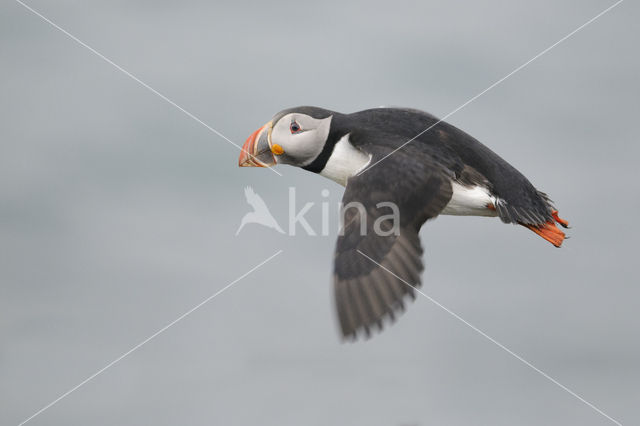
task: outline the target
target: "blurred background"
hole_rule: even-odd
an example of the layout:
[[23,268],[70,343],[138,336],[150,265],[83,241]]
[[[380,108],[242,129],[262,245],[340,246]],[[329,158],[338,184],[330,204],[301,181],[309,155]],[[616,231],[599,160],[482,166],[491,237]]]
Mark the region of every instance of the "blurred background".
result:
[[[337,207],[343,188],[306,171],[279,166],[282,177],[263,169],[238,169],[238,150],[15,2],[0,4],[0,425],[17,424],[278,250],[284,253],[28,423],[35,425],[467,425],[614,424],[421,296],[396,323],[368,341],[341,344],[334,315],[331,274],[338,215],[331,206],[331,236],[283,235],[258,225],[248,225],[235,237],[241,217],[250,210],[242,189],[252,185],[284,227],[288,216],[288,187],[296,186],[298,207],[313,201],[307,220],[316,230],[320,225],[322,190],[328,188],[331,205]],[[572,226],[571,237],[559,251],[524,228],[503,225],[498,219],[442,217],[427,224],[420,233],[426,253],[423,291],[625,425],[640,423],[640,367],[637,217],[640,206],[636,123],[639,109],[638,4],[628,0],[447,120],[494,149],[552,197]],[[29,5],[239,144],[280,109],[305,103],[348,112],[384,105],[411,106],[442,117],[609,6],[614,1],[254,2],[232,1],[28,1]]]

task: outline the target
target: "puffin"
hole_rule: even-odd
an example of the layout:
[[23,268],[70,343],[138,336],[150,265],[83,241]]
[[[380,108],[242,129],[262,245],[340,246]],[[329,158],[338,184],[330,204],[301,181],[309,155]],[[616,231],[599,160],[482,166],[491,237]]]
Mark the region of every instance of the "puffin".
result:
[[[244,144],[239,159],[239,167],[270,167],[280,164],[295,166],[320,175],[344,186],[342,222],[335,249],[333,279],[335,303],[342,339],[354,340],[359,336],[369,337],[404,311],[406,302],[415,299],[415,291],[421,284],[423,249],[418,235],[425,221],[444,215],[498,217],[503,223],[520,225],[532,231],[556,247],[560,247],[566,235],[557,225],[567,228],[568,222],[560,218],[550,198],[538,189],[519,171],[486,146],[462,130],[425,112],[416,109],[382,107],[346,114],[311,106],[300,106],[280,111],[268,122],[250,135]],[[344,208],[354,204],[361,208]]]

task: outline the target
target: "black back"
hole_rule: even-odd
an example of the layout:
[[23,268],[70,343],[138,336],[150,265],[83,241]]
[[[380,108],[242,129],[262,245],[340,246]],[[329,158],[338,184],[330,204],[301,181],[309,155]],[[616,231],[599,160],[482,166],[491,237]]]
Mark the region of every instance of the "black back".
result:
[[[465,177],[474,176],[478,179],[484,178],[485,182],[467,182],[477,184],[484,183],[499,200],[496,206],[499,216],[504,222],[511,223],[540,224],[552,220],[551,211],[553,207],[548,197],[536,189],[525,176],[494,152],[471,136],[452,125],[438,119],[432,115],[418,110],[397,108],[376,108],[346,115],[335,114],[332,123],[332,136],[338,138],[347,133],[351,133],[350,140],[353,145],[366,152],[368,145],[382,145],[395,149],[418,135],[410,144],[424,152],[451,171],[454,178],[464,183]],[[377,165],[364,173],[376,172]],[[335,144],[335,139],[326,145]]]

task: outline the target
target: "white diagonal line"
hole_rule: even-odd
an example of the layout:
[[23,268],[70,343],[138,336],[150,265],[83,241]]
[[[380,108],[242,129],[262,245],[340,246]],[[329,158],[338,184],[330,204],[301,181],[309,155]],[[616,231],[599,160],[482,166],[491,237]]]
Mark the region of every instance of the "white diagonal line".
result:
[[623,2],[625,0],[619,0],[601,12],[563,37],[559,40],[536,55],[509,73],[492,84],[482,91],[459,106],[432,125],[404,143],[400,146],[371,165],[356,174],[361,175],[381,162],[434,127],[471,103],[527,66],[587,26]]
[[[74,41],[87,49],[103,60],[111,65],[144,87],[165,101],[215,134],[222,138],[242,151],[246,152],[241,146],[235,143],[223,134],[203,121],[199,118],[164,95],[116,63],[58,25],[31,7],[20,0],[14,0],[19,4],[67,36]],[[268,168],[280,176],[283,175],[276,170],[270,167]],[[253,157],[252,153],[246,153]]]
[[423,292],[415,286],[409,283],[358,249],[357,252],[378,266],[391,274],[399,280],[419,293],[452,316],[466,325],[526,365],[588,406],[617,425],[622,426],[622,424],[608,415],[600,409],[595,406],[570,389],[553,378],[546,373],[535,366],[478,328],[467,321],[463,318]]
[[54,405],[99,375],[132,353],[156,337],[161,334],[180,321],[219,295],[244,278],[280,254],[284,250],[280,250],[268,258],[261,262],[239,277],[234,280],[218,291],[205,299],[201,302],[142,341],[94,373],[72,388],[67,391],[51,402],[17,425],[22,426]]

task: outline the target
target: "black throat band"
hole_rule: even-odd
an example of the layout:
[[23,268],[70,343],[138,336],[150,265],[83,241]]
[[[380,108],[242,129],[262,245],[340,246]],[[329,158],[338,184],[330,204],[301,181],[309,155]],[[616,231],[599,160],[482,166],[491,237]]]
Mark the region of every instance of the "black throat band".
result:
[[328,136],[327,141],[324,146],[320,154],[311,163],[301,168],[315,173],[319,173],[323,170],[332,154],[337,143],[346,133],[341,134],[337,132],[331,131]]

